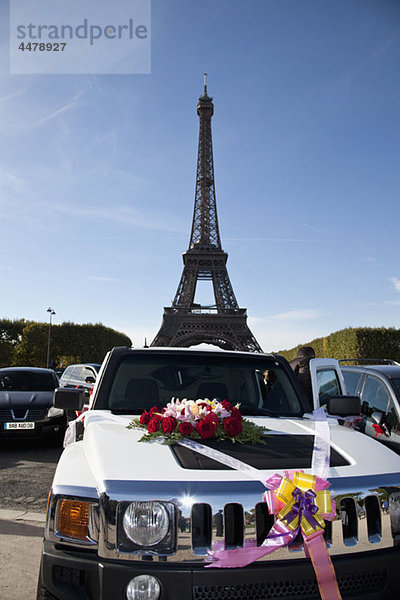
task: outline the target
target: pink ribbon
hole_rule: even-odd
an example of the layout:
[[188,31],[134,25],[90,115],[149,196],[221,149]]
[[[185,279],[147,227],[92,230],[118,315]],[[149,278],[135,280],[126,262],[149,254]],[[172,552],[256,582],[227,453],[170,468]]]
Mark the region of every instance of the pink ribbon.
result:
[[[316,492],[327,490],[331,484],[324,478],[316,475],[314,489],[301,490],[296,486],[292,492],[294,502],[290,501],[290,511],[281,518],[277,516],[282,508],[282,501],[277,498],[277,491],[283,479],[282,475],[276,473],[264,483],[267,489],[262,499],[267,502],[270,514],[275,514],[275,522],[268,535],[261,546],[257,546],[256,540],[245,540],[243,548],[225,550],[223,541],[216,542],[209,554],[213,562],[204,568],[237,568],[244,567],[288,544],[295,539],[300,530],[303,535],[305,555],[311,559],[316,576],[319,589],[322,600],[341,600],[340,594],[333,565],[327,549],[323,534],[323,524],[318,523],[315,515],[324,520],[332,521],[335,517],[336,509],[335,501],[331,500],[331,510],[327,512],[320,512],[315,502]],[[320,411],[315,411],[316,427],[316,436],[314,446],[313,461],[314,471],[326,476],[329,466],[330,445],[329,440],[329,428],[324,414]],[[294,476],[294,471],[285,471],[284,476],[292,482]],[[307,531],[309,525],[313,532],[306,534],[302,524],[304,518]],[[297,519],[296,527],[290,527],[291,523]]]
[[[213,546],[213,550],[208,554],[215,561],[205,567],[225,568],[244,567],[258,559],[269,554],[274,551],[287,545],[295,539],[300,528],[300,518],[298,527],[294,530],[290,530],[287,524],[282,520],[277,519],[274,524],[265,540],[261,546],[257,546],[256,540],[246,540],[243,548],[224,550],[224,541],[216,542]],[[265,482],[265,486],[269,489],[264,493],[264,500],[268,503],[269,512],[276,515],[280,510],[281,506],[276,498],[276,491],[279,487],[283,476],[276,473]],[[317,476],[315,487],[316,491],[321,491],[330,487],[330,483]],[[321,518],[328,520],[334,520],[336,504],[332,500],[332,512],[320,514]],[[285,477],[292,479],[294,471],[285,471]],[[289,521],[290,512],[284,520]],[[308,490],[305,494],[309,494],[313,490]],[[307,541],[307,537],[303,535],[304,540]],[[323,534],[323,529],[321,532],[316,532]],[[309,537],[313,538],[314,534]]]

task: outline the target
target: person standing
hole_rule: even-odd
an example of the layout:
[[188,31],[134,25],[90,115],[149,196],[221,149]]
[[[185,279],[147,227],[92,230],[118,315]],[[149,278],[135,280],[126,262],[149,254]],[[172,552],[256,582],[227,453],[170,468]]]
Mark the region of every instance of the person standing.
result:
[[313,400],[311,378],[309,364],[311,359],[315,358],[315,353],[314,349],[310,346],[301,347],[298,351],[297,357],[289,362],[292,368],[304,390],[307,397],[312,404]]

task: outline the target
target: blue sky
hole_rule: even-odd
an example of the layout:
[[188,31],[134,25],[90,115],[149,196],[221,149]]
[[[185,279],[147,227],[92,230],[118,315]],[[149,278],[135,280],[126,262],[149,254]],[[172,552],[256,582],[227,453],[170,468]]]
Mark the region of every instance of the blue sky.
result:
[[[152,71],[150,75],[9,75],[8,4],[1,0],[0,117],[0,210],[2,229],[0,240],[0,317],[47,321],[49,305],[57,311],[54,321],[99,322],[128,334],[137,347],[152,339],[161,325],[163,307],[171,304],[183,269],[182,254],[188,247],[193,208],[198,135],[197,98],[202,92],[203,71],[208,71],[208,92],[214,99],[213,135],[217,205],[223,249],[229,253],[228,271],[239,305],[248,309],[248,324],[265,351],[278,351],[349,326],[400,327],[399,198],[400,176],[400,2],[396,0],[202,0],[152,0]],[[196,298],[207,303],[207,288]]]

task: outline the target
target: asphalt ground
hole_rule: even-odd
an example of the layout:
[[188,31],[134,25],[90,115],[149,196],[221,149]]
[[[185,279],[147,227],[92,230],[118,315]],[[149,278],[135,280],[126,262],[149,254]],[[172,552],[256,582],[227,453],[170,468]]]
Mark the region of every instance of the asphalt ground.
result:
[[42,545],[47,499],[54,473],[62,448],[51,440],[36,441],[32,440],[6,441],[0,440],[0,600],[35,600]]

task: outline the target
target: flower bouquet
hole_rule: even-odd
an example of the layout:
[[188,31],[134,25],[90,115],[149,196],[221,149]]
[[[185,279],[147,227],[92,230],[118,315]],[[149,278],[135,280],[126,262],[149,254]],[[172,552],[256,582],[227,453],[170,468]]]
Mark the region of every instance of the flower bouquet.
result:
[[133,420],[127,428],[134,428],[145,429],[146,431],[139,441],[151,441],[162,437],[164,444],[171,445],[185,438],[196,440],[216,439],[220,441],[229,440],[233,442],[259,444],[265,444],[264,435],[267,429],[259,426],[243,418],[238,405],[233,406],[226,400],[221,401],[205,399],[192,400],[184,399],[172,399],[166,406],[160,409],[155,406],[149,410],[145,410],[139,418]]

